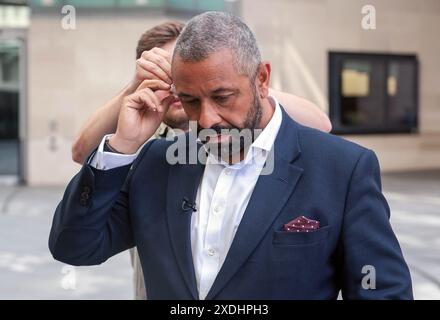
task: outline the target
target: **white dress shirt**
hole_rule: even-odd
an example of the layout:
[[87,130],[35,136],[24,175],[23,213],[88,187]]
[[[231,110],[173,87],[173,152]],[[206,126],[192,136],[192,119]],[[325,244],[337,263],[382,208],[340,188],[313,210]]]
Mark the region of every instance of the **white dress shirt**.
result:
[[[271,102],[274,112],[270,121],[250,147],[245,157],[241,162],[231,165],[222,161],[218,161],[210,155],[207,160],[203,176],[198,189],[196,201],[197,212],[192,215],[191,222],[191,245],[199,299],[205,299],[226,257],[260,174],[268,155],[272,148],[282,121],[282,114],[278,103],[275,98],[270,97]],[[137,157],[138,153],[131,155],[122,155],[103,151],[104,138],[90,164],[98,169],[106,170],[129,164]]]

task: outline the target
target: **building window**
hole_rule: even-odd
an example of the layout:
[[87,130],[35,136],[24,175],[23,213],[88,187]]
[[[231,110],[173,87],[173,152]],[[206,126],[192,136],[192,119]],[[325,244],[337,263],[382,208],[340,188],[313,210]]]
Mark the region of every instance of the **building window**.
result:
[[24,5],[20,5],[20,1],[12,2],[10,1],[0,2],[0,29],[13,28],[27,28],[30,23],[30,11],[29,7]]
[[418,63],[416,55],[377,54],[369,53],[329,52],[329,112],[333,127],[333,133],[343,134],[394,133],[408,133],[417,132],[418,126]]
[[64,5],[71,5],[78,8],[114,9],[129,9],[134,8],[157,9],[162,9],[167,11],[196,13],[211,10],[223,11],[228,9],[230,3],[238,2],[237,0],[233,1],[229,0],[67,0],[31,0],[30,2],[32,7],[36,9],[47,8],[45,9],[55,8],[59,8]]

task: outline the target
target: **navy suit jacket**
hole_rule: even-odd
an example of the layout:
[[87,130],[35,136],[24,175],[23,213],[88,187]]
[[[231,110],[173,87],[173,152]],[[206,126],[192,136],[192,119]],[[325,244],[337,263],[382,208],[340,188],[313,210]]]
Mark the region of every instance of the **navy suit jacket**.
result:
[[[389,208],[381,190],[380,171],[376,155],[369,150],[332,135],[299,125],[283,113],[282,123],[274,145],[274,170],[272,174],[260,176],[226,258],[206,299],[336,299],[340,290],[344,299],[412,299],[411,276],[389,222]],[[85,164],[77,175],[71,180],[55,213],[49,239],[49,248],[55,259],[73,265],[94,265],[102,263],[112,256],[134,246],[138,248],[149,299],[197,299],[198,295],[191,251],[190,234],[191,214],[199,214],[182,210],[182,198],[194,199],[205,167],[201,164],[169,164],[166,160],[166,152],[172,141],[154,140],[146,144],[133,165],[102,171]],[[294,233],[281,230],[284,224],[301,215],[320,221],[321,228],[311,233]],[[364,289],[365,278],[375,276],[375,289]],[[376,273],[366,270],[363,266],[373,266]]]

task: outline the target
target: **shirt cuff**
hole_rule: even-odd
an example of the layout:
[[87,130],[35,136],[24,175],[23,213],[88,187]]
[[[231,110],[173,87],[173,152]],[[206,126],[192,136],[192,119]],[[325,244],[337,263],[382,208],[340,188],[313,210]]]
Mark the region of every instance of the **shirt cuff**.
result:
[[97,150],[94,154],[89,161],[89,164],[93,167],[99,170],[108,170],[119,167],[125,166],[134,162],[143,146],[143,144],[136,153],[132,154],[121,154],[109,152],[105,152],[104,149],[105,140],[114,134],[108,134],[110,135],[105,135],[100,144]]

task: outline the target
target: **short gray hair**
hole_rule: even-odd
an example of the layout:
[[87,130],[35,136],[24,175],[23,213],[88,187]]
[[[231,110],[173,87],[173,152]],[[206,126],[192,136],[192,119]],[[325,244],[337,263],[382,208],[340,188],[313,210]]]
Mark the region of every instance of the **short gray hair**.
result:
[[261,60],[261,55],[255,38],[250,28],[238,18],[230,13],[222,12],[206,12],[196,16],[189,20],[177,39],[173,59],[178,55],[183,61],[201,61],[221,49],[230,49],[233,56],[235,69],[239,74],[246,75],[253,82],[257,73]]

